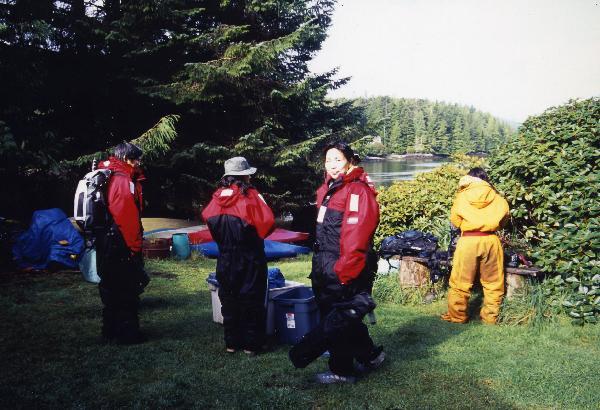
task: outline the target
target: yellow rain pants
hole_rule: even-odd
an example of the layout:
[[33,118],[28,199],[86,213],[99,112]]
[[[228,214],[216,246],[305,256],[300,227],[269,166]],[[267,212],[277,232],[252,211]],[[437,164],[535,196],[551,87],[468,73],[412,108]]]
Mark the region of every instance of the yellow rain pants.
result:
[[504,276],[503,261],[504,257],[502,248],[499,238],[494,234],[486,236],[464,236],[459,238],[453,260],[453,266],[449,283],[450,287],[448,295],[448,312],[440,317],[444,320],[456,323],[464,323],[468,321],[468,316],[467,312],[468,302],[476,275],[479,272],[484,295],[483,303],[480,313],[481,321],[492,325],[496,323],[504,293]]

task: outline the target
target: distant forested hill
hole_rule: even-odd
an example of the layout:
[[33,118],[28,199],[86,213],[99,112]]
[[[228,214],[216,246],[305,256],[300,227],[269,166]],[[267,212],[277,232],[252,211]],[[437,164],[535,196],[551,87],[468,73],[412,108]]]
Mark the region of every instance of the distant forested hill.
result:
[[451,154],[456,152],[489,151],[503,142],[515,129],[505,122],[471,107],[419,99],[403,99],[384,97],[354,100],[354,104],[363,110],[365,117],[362,134],[380,137],[383,145],[375,143],[363,148],[372,153],[395,153],[400,154],[411,153]]

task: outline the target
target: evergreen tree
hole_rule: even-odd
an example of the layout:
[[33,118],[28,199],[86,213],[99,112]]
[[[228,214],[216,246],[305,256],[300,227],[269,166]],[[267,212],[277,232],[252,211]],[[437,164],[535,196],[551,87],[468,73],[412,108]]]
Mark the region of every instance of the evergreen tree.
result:
[[413,116],[414,138],[414,142],[413,149],[415,153],[421,153],[425,152],[426,134],[426,128],[424,116],[420,109],[416,109]]
[[[16,0],[0,4],[0,86],[5,97],[0,104],[0,115],[15,165],[2,169],[5,180],[18,181],[20,191],[28,192],[27,180],[46,181],[51,187],[55,179],[47,177],[47,170],[58,174],[69,160],[106,149],[125,139],[129,140],[142,134],[161,118],[171,114],[181,116],[177,128],[178,138],[171,143],[171,150],[145,164],[149,182],[145,190],[148,211],[156,213],[168,210],[192,216],[192,210],[207,200],[222,172],[222,162],[231,155],[246,155],[261,171],[254,182],[271,195],[270,202],[280,209],[308,202],[319,179],[316,158],[321,147],[331,135],[354,140],[355,129],[364,127],[363,120],[353,101],[328,101],[325,97],[328,90],[341,86],[346,80],[334,80],[335,71],[311,75],[306,64],[324,41],[334,4],[331,0],[161,0],[102,0],[90,2],[79,0]],[[34,206],[54,206],[41,199],[29,202]],[[66,208],[71,195],[64,195],[61,205]]]
[[387,104],[389,119],[391,126],[389,136],[386,140],[386,145],[388,152],[399,153],[416,152],[446,154],[457,152],[484,151],[488,152],[499,144],[514,132],[509,126],[501,123],[489,114],[483,113],[472,107],[463,107],[456,104],[447,104],[423,100],[405,99],[391,99],[385,100],[381,97],[367,99],[361,99],[359,105],[364,109],[365,123],[374,126],[360,130],[359,135],[367,135],[371,133],[378,133],[382,130],[380,126],[384,116],[384,100]]
[[448,135],[447,122],[443,119],[437,123],[436,128],[434,132],[434,137],[433,141],[432,148],[433,153],[440,154],[448,155],[450,152],[450,139]]

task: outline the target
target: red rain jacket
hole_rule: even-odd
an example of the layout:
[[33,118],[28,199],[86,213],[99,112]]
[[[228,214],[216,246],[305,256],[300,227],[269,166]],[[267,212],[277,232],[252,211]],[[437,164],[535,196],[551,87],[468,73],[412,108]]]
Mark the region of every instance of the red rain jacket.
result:
[[141,183],[145,178],[140,170],[133,167],[125,162],[111,156],[108,160],[100,162],[98,168],[102,168],[111,170],[111,175],[107,190],[108,208],[114,222],[118,227],[128,248],[133,252],[141,252],[142,248],[142,234],[143,234],[141,222],[142,200],[142,190]]
[[[202,217],[208,224],[213,237],[220,245],[228,241],[227,246],[235,246],[244,245],[241,243],[233,243],[232,238],[228,236],[224,237],[220,232],[214,232],[222,230],[224,226],[215,223],[211,223],[215,218],[224,215],[239,218],[244,226],[249,226],[254,227],[258,236],[262,239],[266,238],[274,229],[274,217],[273,212],[256,189],[251,188],[246,191],[246,195],[243,195],[237,185],[233,184],[227,188],[220,188],[214,193],[210,202],[202,212]],[[236,236],[239,240],[243,240],[245,236],[241,234]]]
[[[325,259],[337,257],[333,269],[340,283],[346,284],[359,277],[366,268],[368,253],[372,248],[372,239],[379,222],[379,208],[376,198],[377,193],[371,180],[361,167],[356,167],[346,174],[333,181],[328,177],[325,182],[317,191],[317,201],[316,205],[319,211],[317,219],[317,234],[318,252],[329,254]],[[331,276],[331,272],[313,272],[327,277]],[[324,271],[329,264],[326,260],[322,264]]]

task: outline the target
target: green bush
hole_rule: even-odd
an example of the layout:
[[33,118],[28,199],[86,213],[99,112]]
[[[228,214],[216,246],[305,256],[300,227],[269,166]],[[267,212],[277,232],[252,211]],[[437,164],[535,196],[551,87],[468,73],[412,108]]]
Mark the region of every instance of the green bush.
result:
[[536,265],[550,276],[561,276],[545,282],[543,291],[546,298],[556,300],[566,289],[570,294],[562,303],[575,324],[596,323],[600,314],[600,263],[599,259],[600,239],[600,205],[597,198],[600,187],[600,136],[600,99],[593,98],[581,101],[572,101],[565,105],[549,109],[541,115],[528,118],[516,135],[500,148],[490,160],[492,178],[510,203],[513,227],[533,246],[532,256]]

